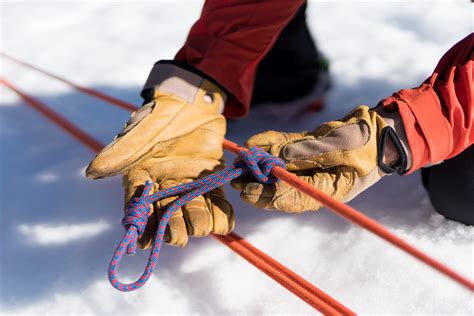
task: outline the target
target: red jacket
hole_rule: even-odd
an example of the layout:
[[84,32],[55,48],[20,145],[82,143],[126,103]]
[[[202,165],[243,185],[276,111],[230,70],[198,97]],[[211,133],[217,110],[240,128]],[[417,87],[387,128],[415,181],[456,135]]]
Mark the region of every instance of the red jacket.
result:
[[474,143],[474,94],[472,81],[473,77],[474,43],[474,33],[472,33],[452,47],[440,60],[432,75],[428,78],[418,88],[402,90],[383,100],[382,104],[387,107],[397,106],[403,121],[413,159],[410,172],[431,163],[435,163],[455,156]]
[[[248,0],[206,0],[200,19],[194,24],[184,45],[175,58],[194,66],[220,83],[227,91],[229,95],[224,114],[229,117],[243,116],[249,108],[257,66],[276,40],[280,33],[304,3],[304,0],[281,1],[277,0],[266,1]],[[397,106],[403,120],[412,155],[412,165],[410,173],[429,163],[435,163],[455,156],[474,143],[474,115],[472,73],[474,35],[470,34],[446,53],[440,61],[433,74],[420,87],[400,91],[382,101],[383,105],[389,107]]]

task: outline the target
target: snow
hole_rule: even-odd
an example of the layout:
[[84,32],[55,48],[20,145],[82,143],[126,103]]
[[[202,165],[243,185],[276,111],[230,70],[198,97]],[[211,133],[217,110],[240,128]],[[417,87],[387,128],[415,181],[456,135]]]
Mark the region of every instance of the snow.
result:
[[[145,287],[136,292],[124,294],[113,289],[106,279],[106,268],[115,245],[121,237],[122,195],[119,177],[93,182],[84,178],[83,171],[93,154],[29,108],[12,92],[2,87],[0,112],[1,154],[1,182],[0,313],[5,314],[155,314],[159,313],[206,314],[310,314],[315,312],[303,302],[212,238],[193,239],[185,249],[164,246],[157,271]],[[330,96],[328,110],[289,121],[262,107],[243,120],[230,122],[228,138],[241,143],[252,134],[267,129],[295,131],[313,128],[324,121],[338,118],[357,104],[373,104],[396,90],[417,85],[431,72],[441,55],[456,42],[471,32],[473,8],[467,1],[447,2],[316,2],[308,6],[309,23],[320,47],[330,58],[335,87]],[[1,50],[84,85],[95,88],[139,105],[139,90],[156,59],[171,58],[184,41],[188,30],[198,16],[202,1],[58,1],[1,1]],[[238,193],[228,188],[228,194],[236,209],[236,232],[358,313],[474,314],[472,294],[369,233],[348,223],[327,210],[296,215],[257,210],[239,201]],[[349,204],[385,225],[393,232],[469,277],[474,279],[473,248],[474,229],[445,219],[434,211],[420,182],[419,173],[404,177],[389,176]],[[128,113],[81,94],[64,85],[1,58],[1,74],[13,83],[37,97],[106,144],[128,119]],[[147,253],[142,252],[124,263],[120,273],[128,282],[141,273]]]
[[19,225],[19,231],[26,239],[30,239],[30,242],[35,243],[42,246],[60,244],[67,244],[73,241],[81,239],[93,237],[106,231],[111,228],[111,225],[103,220],[96,222],[91,222],[79,224],[53,225],[42,225],[44,224],[31,225],[23,224]]

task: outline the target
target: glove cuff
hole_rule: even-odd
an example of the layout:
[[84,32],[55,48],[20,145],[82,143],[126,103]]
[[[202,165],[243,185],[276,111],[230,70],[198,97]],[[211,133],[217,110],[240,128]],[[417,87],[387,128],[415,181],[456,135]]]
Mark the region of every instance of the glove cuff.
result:
[[[144,99],[146,104],[154,98],[157,91],[173,94],[189,103],[197,104],[197,98],[203,99],[207,103],[212,104],[217,100],[217,113],[222,114],[226,100],[226,94],[219,86],[212,81],[199,74],[189,70],[170,62],[160,61],[154,65],[143,88],[141,95]],[[215,97],[218,93],[218,98]]]

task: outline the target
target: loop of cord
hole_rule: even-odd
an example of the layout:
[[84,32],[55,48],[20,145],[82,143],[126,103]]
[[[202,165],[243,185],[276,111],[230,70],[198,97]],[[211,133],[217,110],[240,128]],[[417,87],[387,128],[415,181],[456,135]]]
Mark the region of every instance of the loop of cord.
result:
[[[122,223],[126,231],[113,256],[109,266],[108,273],[109,280],[113,287],[120,291],[127,292],[135,290],[143,286],[151,275],[157,263],[165,232],[166,227],[173,213],[181,207],[195,198],[215,189],[249,171],[260,183],[274,183],[279,180],[271,174],[271,170],[277,166],[285,169],[285,162],[257,147],[253,147],[248,151],[239,151],[239,158],[234,165],[190,183],[182,184],[150,195],[154,182],[146,182],[141,196],[133,198],[128,205],[125,217],[123,218]],[[138,280],[128,284],[121,283],[117,277],[117,269],[122,258],[125,253],[132,255],[136,253],[137,242],[145,230],[150,210],[150,205],[162,199],[181,194],[185,194],[167,206],[159,224],[145,270]]]
[[[269,277],[285,288],[312,307],[326,315],[356,315],[351,310],[323,291],[260,250],[234,232],[227,235],[218,235],[212,234],[212,237],[233,251]],[[105,146],[101,143],[64,117],[53,111],[44,103],[20,90],[4,78],[0,77],[0,83],[18,95],[25,103],[75,139],[88,148],[97,153]],[[227,140],[224,140],[223,147],[237,154],[242,150],[247,150]],[[114,103],[110,97],[96,90],[90,90],[100,95],[104,96],[104,100],[112,105],[120,106]],[[54,76],[29,64],[22,63],[25,67],[29,67],[34,70],[54,78]],[[272,174],[279,170],[285,170],[281,168],[272,168]],[[84,91],[76,87],[80,93]],[[2,52],[1,56],[6,57]]]
[[[304,193],[319,201],[330,210],[353,223],[369,231],[433,268],[469,290],[474,292],[474,282],[404,241],[373,220],[347,205],[334,199],[304,182],[282,168],[273,168],[272,174]],[[300,298],[324,314],[337,314],[336,310],[341,314],[354,314],[353,312],[322,291],[265,254],[234,233],[225,236],[212,235],[217,239]],[[98,152],[103,148],[102,144],[66,119],[48,108],[38,100],[19,90],[4,78],[0,78],[0,83],[4,85],[16,93],[29,105],[93,151]],[[26,67],[50,77],[61,81],[81,92],[100,99],[111,105],[133,111],[137,108],[129,103],[116,99],[97,90],[80,86],[62,77],[58,76],[27,63],[0,52],[1,56]],[[243,148],[228,140],[224,140],[224,148],[238,154]],[[264,267],[270,262],[269,271]],[[280,278],[281,274],[288,278],[288,280]]]

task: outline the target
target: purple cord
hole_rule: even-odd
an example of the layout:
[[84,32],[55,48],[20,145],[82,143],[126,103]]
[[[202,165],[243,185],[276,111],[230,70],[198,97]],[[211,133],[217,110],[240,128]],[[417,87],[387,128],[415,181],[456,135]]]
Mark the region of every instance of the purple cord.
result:
[[[251,172],[254,177],[261,183],[274,183],[279,180],[270,173],[275,166],[285,168],[285,162],[257,147],[253,147],[248,151],[239,151],[239,159],[232,167],[228,167],[216,173],[207,176],[193,182],[180,185],[149,195],[154,183],[148,180],[140,197],[133,198],[127,208],[126,216],[122,219],[122,224],[127,231],[118,246],[109,265],[108,278],[113,287],[120,291],[129,292],[142,287],[150,277],[157,263],[166,227],[173,213],[185,204],[198,197],[227,183],[245,173]],[[148,260],[145,270],[138,280],[129,284],[121,283],[116,276],[120,261],[125,253],[132,255],[136,253],[137,241],[144,232],[148,219],[151,204],[166,197],[174,196],[180,194],[185,194],[168,205],[159,225]]]

